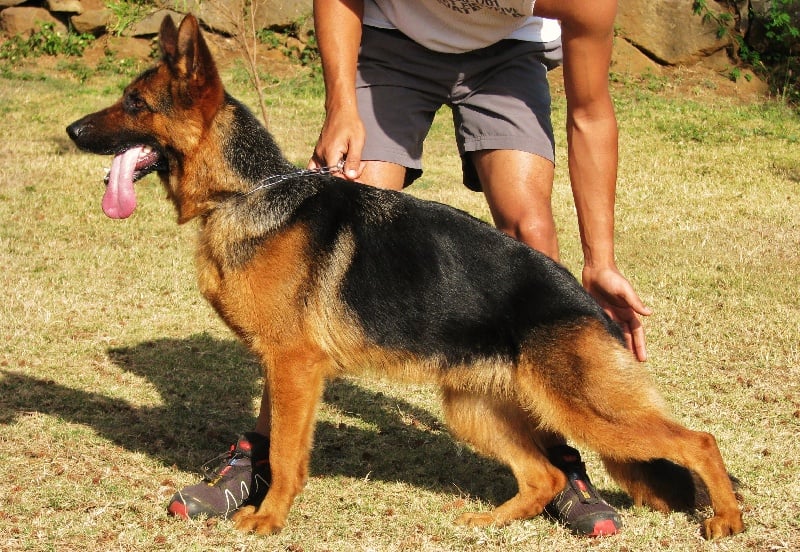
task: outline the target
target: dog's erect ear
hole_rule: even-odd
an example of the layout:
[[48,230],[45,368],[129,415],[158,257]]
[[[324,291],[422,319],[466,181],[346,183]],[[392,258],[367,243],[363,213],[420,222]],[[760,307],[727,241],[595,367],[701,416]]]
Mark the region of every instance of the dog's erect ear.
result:
[[177,53],[177,40],[178,32],[172,19],[169,15],[166,15],[162,21],[159,34],[159,43],[163,59],[170,65],[174,63]]
[[201,34],[199,24],[196,18],[191,14],[184,17],[178,30],[169,16],[165,17],[161,26],[159,38],[164,60],[177,77],[187,79],[194,85],[201,86],[208,81],[216,78],[216,68],[209,50]]

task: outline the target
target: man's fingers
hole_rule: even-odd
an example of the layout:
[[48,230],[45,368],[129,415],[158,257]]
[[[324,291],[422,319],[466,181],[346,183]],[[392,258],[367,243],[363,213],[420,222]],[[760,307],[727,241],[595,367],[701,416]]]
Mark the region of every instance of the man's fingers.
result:
[[644,316],[649,316],[652,314],[652,310],[644,304],[638,296],[634,294],[633,299],[628,301],[628,303],[633,310],[638,314]]
[[352,180],[358,178],[363,170],[361,166],[360,160],[352,160],[348,158],[345,160],[344,167],[344,175],[347,179]]
[[633,353],[640,362],[644,362],[647,358],[646,342],[644,329],[636,313],[632,307],[624,308],[609,306],[607,305],[605,309],[608,315],[619,324],[622,330],[626,347]]
[[630,342],[628,345],[640,362],[643,362],[647,360],[647,353],[644,329],[639,319],[635,317],[628,325],[630,332]]
[[313,154],[309,160],[306,168],[315,170],[321,168],[321,163],[319,157],[315,154]]

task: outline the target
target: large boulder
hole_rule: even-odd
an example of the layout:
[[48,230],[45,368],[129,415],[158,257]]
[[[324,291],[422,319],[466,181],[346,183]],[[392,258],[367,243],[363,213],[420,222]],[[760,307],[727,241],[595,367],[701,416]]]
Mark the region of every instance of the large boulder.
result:
[[[163,0],[159,3],[165,8],[196,15],[207,28],[227,34],[234,34],[240,15],[237,11],[239,2],[224,2],[214,3],[197,0]],[[258,29],[277,27],[286,27],[309,15],[312,10],[312,0],[264,0],[258,3],[259,8],[256,12],[255,22]]]
[[84,9],[81,0],[47,0],[45,4],[49,11],[58,13],[77,14],[83,13]]
[[[694,63],[703,57],[728,46],[732,42],[728,32],[721,33],[718,22],[694,13],[692,0],[619,0],[617,20],[618,34],[649,56],[663,64],[673,65]],[[713,14],[727,13],[725,8],[709,0],[706,7]],[[732,18],[728,25],[732,28],[735,23]]]
[[52,23],[56,32],[63,35],[67,35],[67,29],[65,25],[57,19],[47,10],[43,8],[19,6],[21,7],[11,7],[4,9],[0,12],[0,27],[8,36],[23,35],[28,35],[40,29],[42,23]]
[[162,9],[149,14],[134,24],[131,28],[126,30],[123,34],[130,36],[140,37],[145,36],[157,35],[164,18],[168,16],[177,24],[183,18],[183,14],[169,9]]
[[70,17],[70,21],[75,30],[80,33],[89,33],[98,36],[104,33],[112,21],[113,13],[109,8],[101,8],[99,9],[89,9],[80,14]]
[[312,0],[265,0],[264,17],[268,27],[283,27],[288,26],[307,16],[312,13]]
[[650,74],[657,75],[661,73],[662,67],[647,56],[623,38],[619,36],[615,37],[610,68],[610,72],[626,75],[645,75]]

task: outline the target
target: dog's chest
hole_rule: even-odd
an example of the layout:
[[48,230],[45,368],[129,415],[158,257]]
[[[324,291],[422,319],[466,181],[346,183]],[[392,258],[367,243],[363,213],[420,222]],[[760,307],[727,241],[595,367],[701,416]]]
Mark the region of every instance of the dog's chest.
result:
[[274,234],[261,240],[254,253],[243,264],[228,252],[237,250],[232,245],[219,242],[219,236],[202,233],[196,257],[198,283],[201,292],[227,324],[241,335],[251,337],[257,333],[270,332],[289,321],[301,318],[309,275],[309,262],[307,256],[307,236],[301,227],[295,227]]

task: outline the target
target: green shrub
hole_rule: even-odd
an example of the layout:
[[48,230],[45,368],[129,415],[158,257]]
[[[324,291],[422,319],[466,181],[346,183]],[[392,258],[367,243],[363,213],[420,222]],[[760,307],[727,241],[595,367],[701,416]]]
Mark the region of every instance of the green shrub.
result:
[[142,19],[155,4],[150,0],[118,0],[116,1],[107,1],[106,6],[114,16],[112,23],[109,27],[109,32],[115,35],[120,35],[126,30]]
[[16,35],[0,46],[0,59],[8,60],[12,63],[16,63],[25,58],[46,55],[55,56],[59,55],[74,56],[81,56],[88,45],[94,40],[94,36],[90,34],[81,34],[70,32],[65,35],[56,32],[54,23],[48,23],[42,22],[38,31],[33,32],[27,39],[20,35]]
[[765,29],[766,47],[761,53],[761,58],[767,71],[768,77],[773,89],[792,103],[800,105],[800,83],[797,78],[800,73],[800,28],[792,20],[790,9],[797,9],[797,0],[772,0],[769,12],[763,22]]
[[[765,43],[756,47],[746,41],[745,37],[731,29],[732,15],[726,13],[718,14],[709,9],[707,0],[694,0],[692,5],[694,13],[703,18],[704,21],[716,24],[718,36],[729,35],[736,45],[736,54],[742,63],[750,66],[766,79],[774,93],[795,105],[800,105],[800,84],[797,77],[800,72],[800,28],[793,21],[791,11],[797,9],[798,0],[772,0],[769,6],[769,12],[759,19],[765,30]],[[735,67],[729,75],[735,80],[742,72]],[[728,0],[728,4],[735,8],[734,0]]]

